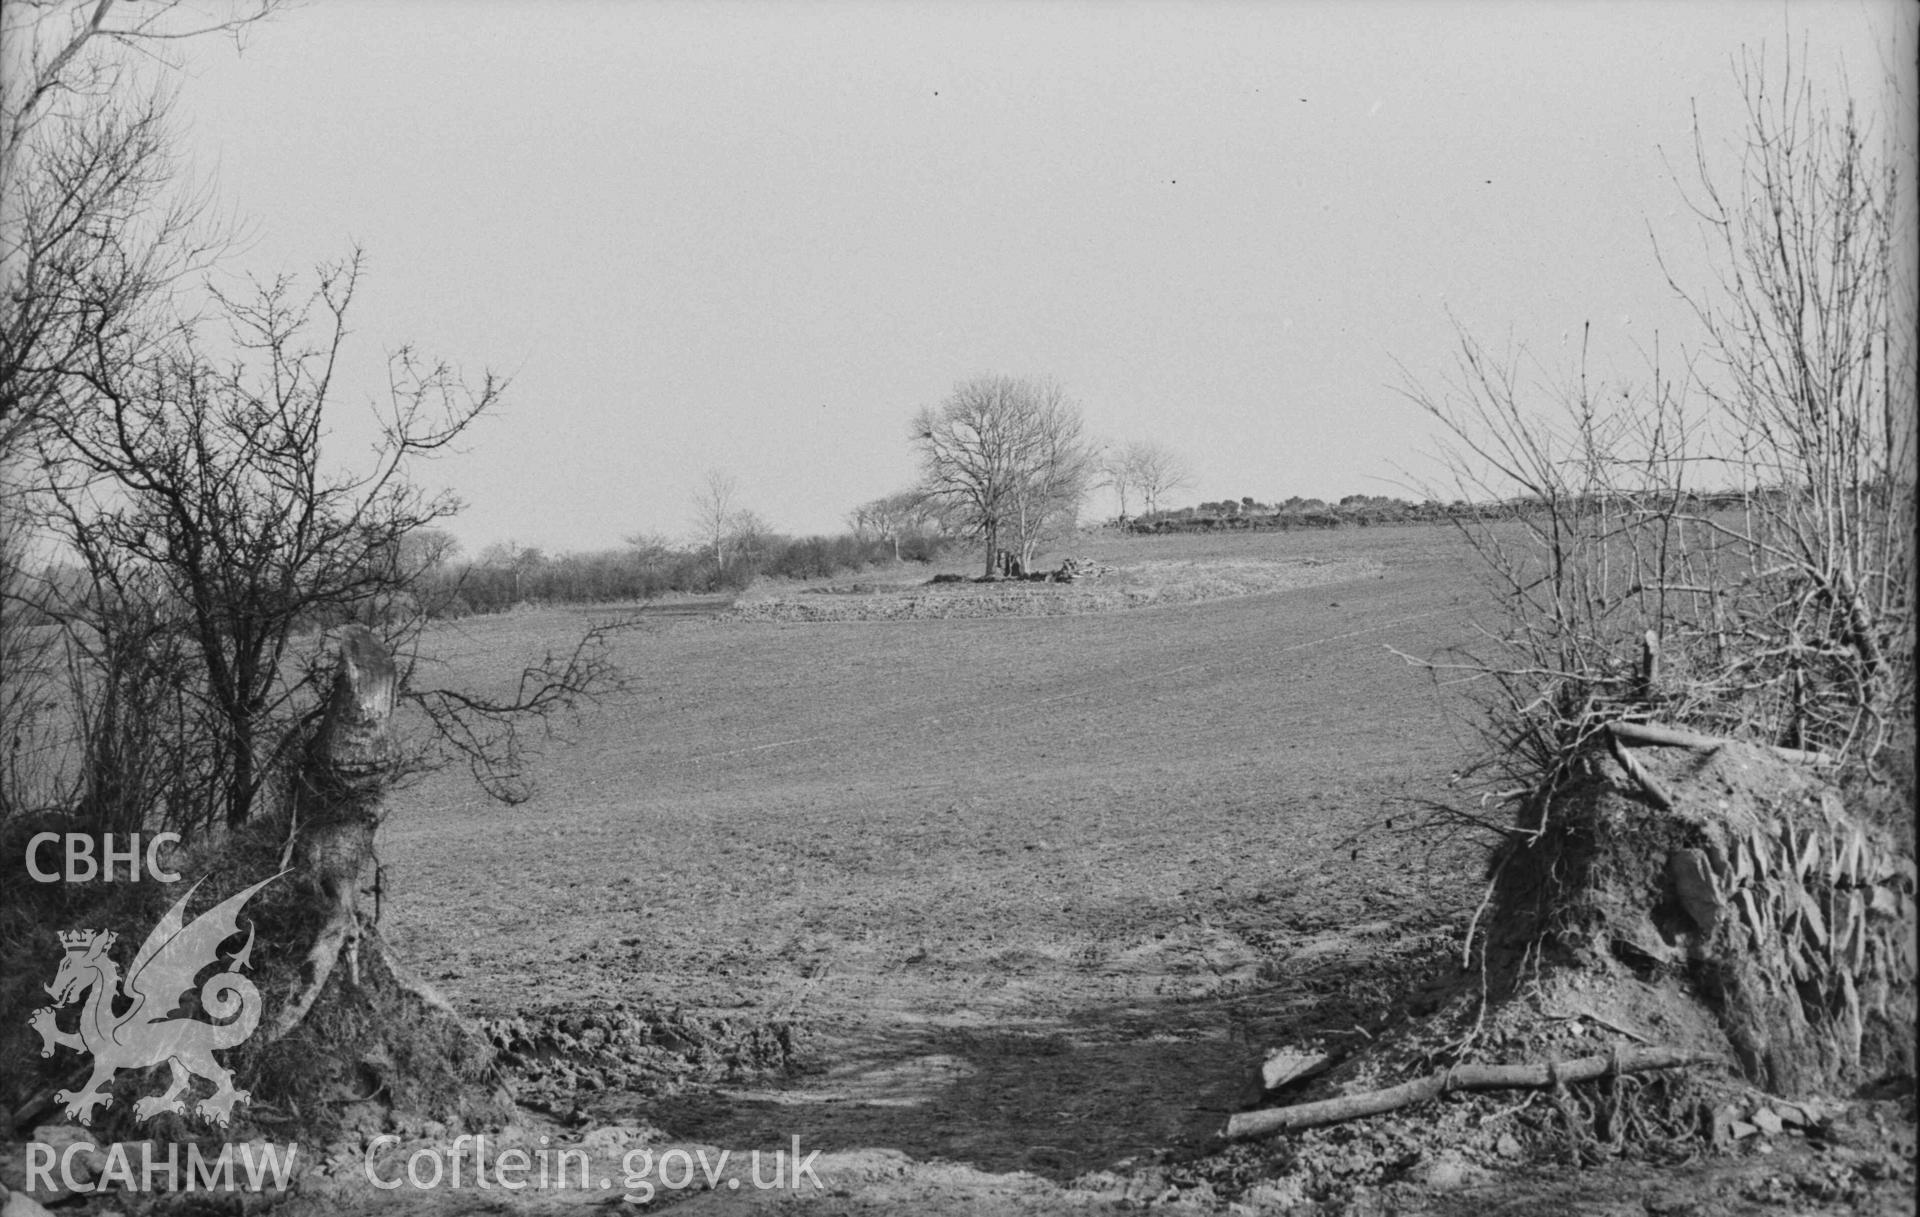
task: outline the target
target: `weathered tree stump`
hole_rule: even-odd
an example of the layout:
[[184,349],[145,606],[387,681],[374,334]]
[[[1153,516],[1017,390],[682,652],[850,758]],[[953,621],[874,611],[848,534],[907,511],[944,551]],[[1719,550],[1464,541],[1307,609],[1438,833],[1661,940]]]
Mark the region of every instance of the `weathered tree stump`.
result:
[[[1415,1007],[1317,1080],[1299,1104],[1235,1114],[1224,1135],[1246,1138],[1378,1114],[1457,1090],[1549,1086],[1570,1139],[1590,1136],[1598,1118],[1560,1096],[1569,1085],[1602,1081],[1614,1114],[1622,1093],[1607,1079],[1634,1072],[1661,1073],[1626,1092],[1653,1124],[1607,1121],[1609,1139],[1667,1137],[1691,1127],[1719,1142],[1723,1104],[1710,1127],[1695,1118],[1719,1097],[1732,1101],[1756,1086],[1784,1097],[1844,1092],[1883,1079],[1912,1077],[1920,953],[1920,879],[1910,849],[1884,828],[1879,793],[1830,781],[1832,765],[1820,754],[1720,739],[1651,724],[1609,723],[1550,799],[1531,800],[1491,861],[1486,897],[1470,928],[1466,967],[1436,972],[1439,1001]],[[1279,1053],[1275,1080],[1290,1083],[1303,1053]]]
[[[391,723],[397,689],[397,672],[391,656],[367,628],[355,625],[342,630],[339,643],[340,662],[330,700],[296,781],[287,859],[316,892],[328,914],[326,921],[302,968],[302,990],[281,1009],[269,1030],[269,1040],[278,1040],[301,1022],[344,956],[352,982],[358,984],[361,943],[377,939],[377,865],[374,840],[398,751]],[[370,894],[376,907],[365,907]]]
[[337,1112],[343,1103],[367,1101],[452,1125],[487,1126],[511,1113],[511,1099],[495,1069],[495,1052],[485,1038],[391,952],[379,928],[379,865],[376,839],[402,756],[392,720],[399,691],[396,665],[375,636],[362,626],[348,626],[338,634],[339,664],[328,703],[294,778],[288,827],[279,865],[293,872],[287,898],[299,912],[282,924],[311,927],[311,943],[299,954],[305,936],[281,942],[298,974],[286,969],[255,1070],[276,1077],[301,1106]]
[[1847,1087],[1912,1068],[1915,995],[1915,865],[1885,833],[1848,809],[1844,797],[1803,754],[1623,723],[1610,732],[1609,751],[1629,780],[1623,784],[1598,769],[1560,792],[1536,834],[1517,835],[1507,846],[1491,896],[1491,950],[1535,958],[1585,975],[1587,981],[1668,990],[1672,1007],[1695,1005],[1711,1016],[1747,1080],[1786,1096]]

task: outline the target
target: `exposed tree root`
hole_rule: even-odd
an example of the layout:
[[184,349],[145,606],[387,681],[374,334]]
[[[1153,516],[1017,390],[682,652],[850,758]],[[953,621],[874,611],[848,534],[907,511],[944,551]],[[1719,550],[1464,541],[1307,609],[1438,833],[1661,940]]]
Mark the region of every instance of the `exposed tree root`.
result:
[[1614,758],[1624,771],[1638,784],[1655,806],[1664,811],[1670,811],[1674,806],[1674,798],[1655,777],[1636,760],[1624,744],[1619,732],[1610,732],[1608,737],[1610,750]]
[[341,956],[360,933],[356,911],[346,901],[337,904],[320,931],[302,966],[302,990],[290,998],[275,1017],[267,1032],[266,1043],[277,1042],[299,1025],[328,983]]

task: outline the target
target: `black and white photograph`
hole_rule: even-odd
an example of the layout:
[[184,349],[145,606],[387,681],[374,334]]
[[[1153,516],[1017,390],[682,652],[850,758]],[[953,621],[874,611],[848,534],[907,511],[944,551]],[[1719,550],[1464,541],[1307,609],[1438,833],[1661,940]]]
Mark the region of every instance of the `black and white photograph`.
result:
[[1867,0],[0,0],[0,1217],[650,1212],[947,1217],[1120,1213],[1617,1217],[1916,1213],[1916,347],[1920,334],[1920,4]]

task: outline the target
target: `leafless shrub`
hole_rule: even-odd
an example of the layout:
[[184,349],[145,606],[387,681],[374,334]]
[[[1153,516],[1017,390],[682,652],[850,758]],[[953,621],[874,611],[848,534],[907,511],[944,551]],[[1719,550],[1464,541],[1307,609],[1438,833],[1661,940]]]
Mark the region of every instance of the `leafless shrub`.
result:
[[220,0],[202,5],[170,0],[134,5],[108,0],[41,0],[0,6],[0,326],[0,636],[0,816],[71,802],[80,770],[67,745],[74,657],[47,623],[45,579],[31,521],[42,489],[34,448],[46,438],[47,419],[83,389],[99,351],[135,352],[171,326],[170,301],[181,282],[212,265],[232,234],[213,215],[209,190],[184,178],[176,153],[168,76],[178,65],[177,49],[192,39],[241,38],[281,8],[280,0]]
[[1719,281],[1701,292],[1673,283],[1706,327],[1707,349],[1669,368],[1656,345],[1645,385],[1623,389],[1590,385],[1585,360],[1572,379],[1540,386],[1520,352],[1494,353],[1463,332],[1455,375],[1437,388],[1410,381],[1405,393],[1443,427],[1448,496],[1487,505],[1484,513],[1454,516],[1490,581],[1501,614],[1480,643],[1428,663],[1439,677],[1475,684],[1484,703],[1484,750],[1469,774],[1509,796],[1546,800],[1608,720],[1647,717],[1871,767],[1895,739],[1911,740],[1913,700],[1914,286],[1897,271],[1912,221],[1897,211],[1896,159],[1880,153],[1852,108],[1830,109],[1791,68],[1777,94],[1750,57],[1741,76],[1750,128],[1733,170],[1717,169],[1696,126],[1697,212],[1718,265]]

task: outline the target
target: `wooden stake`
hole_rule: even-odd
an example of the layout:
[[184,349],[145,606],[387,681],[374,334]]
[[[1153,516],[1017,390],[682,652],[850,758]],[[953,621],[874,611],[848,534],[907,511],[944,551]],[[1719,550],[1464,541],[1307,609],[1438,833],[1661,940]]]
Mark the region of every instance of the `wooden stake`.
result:
[[1644,635],[1642,643],[1641,669],[1639,675],[1640,695],[1643,702],[1651,706],[1659,697],[1660,673],[1660,652],[1658,635],[1649,629]]

